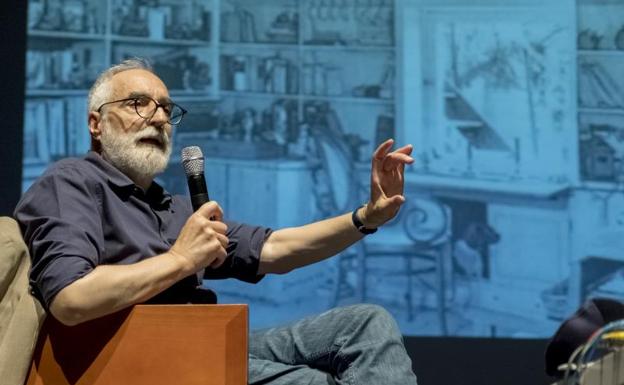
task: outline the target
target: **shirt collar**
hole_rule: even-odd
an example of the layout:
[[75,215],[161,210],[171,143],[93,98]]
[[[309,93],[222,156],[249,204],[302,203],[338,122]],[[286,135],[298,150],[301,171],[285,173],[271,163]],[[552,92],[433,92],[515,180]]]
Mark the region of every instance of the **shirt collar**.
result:
[[125,198],[134,195],[152,204],[161,205],[167,205],[172,199],[171,195],[161,186],[154,181],[145,192],[139,187],[126,175],[114,166],[104,159],[101,155],[94,151],[89,151],[84,159],[93,164],[107,175],[109,185],[119,194]]
[[94,151],[89,151],[86,156],[85,159],[89,162],[95,165],[95,166],[106,174],[108,182],[117,187],[126,188],[133,188],[135,185],[133,181],[127,176],[102,157],[101,155]]
[[167,207],[172,200],[171,194],[167,192],[164,188],[157,183],[153,181],[145,194],[148,201],[156,204],[161,207]]

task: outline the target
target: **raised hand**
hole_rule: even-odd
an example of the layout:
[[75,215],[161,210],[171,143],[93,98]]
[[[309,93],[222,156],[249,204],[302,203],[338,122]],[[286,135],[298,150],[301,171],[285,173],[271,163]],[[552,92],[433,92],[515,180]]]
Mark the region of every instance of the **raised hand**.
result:
[[412,145],[407,145],[390,152],[394,143],[394,139],[388,139],[375,150],[372,160],[370,188],[370,199],[365,208],[359,214],[365,226],[369,228],[375,228],[382,225],[391,219],[397,214],[400,207],[405,201],[403,194],[404,188],[404,165],[413,163],[414,159],[410,156],[413,149]]

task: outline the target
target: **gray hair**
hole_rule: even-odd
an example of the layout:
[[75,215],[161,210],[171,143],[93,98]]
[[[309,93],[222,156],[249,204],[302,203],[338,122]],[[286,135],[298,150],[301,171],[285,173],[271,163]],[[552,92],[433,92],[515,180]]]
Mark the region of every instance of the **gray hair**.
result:
[[111,90],[108,84],[109,80],[116,74],[129,70],[140,69],[154,73],[153,69],[149,61],[143,58],[133,58],[122,61],[121,63],[112,66],[101,73],[95,81],[90,90],[88,96],[88,111],[96,111],[100,105],[108,101],[109,94]]

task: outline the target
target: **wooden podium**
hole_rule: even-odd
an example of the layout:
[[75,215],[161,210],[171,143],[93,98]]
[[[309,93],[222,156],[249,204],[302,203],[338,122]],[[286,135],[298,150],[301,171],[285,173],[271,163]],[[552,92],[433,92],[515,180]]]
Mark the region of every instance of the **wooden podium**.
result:
[[71,327],[61,324],[52,317],[47,318],[40,333],[26,385],[172,385],[247,385],[247,364],[248,310],[246,305],[138,305],[127,310]]

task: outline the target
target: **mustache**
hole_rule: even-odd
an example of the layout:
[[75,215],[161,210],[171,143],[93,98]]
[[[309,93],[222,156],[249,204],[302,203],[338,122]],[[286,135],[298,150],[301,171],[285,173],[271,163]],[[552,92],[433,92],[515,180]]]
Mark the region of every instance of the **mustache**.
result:
[[145,139],[150,139],[158,141],[159,144],[165,148],[169,146],[171,142],[170,136],[166,134],[163,130],[159,130],[154,127],[147,127],[139,132],[135,133],[133,138],[135,142],[138,142]]

